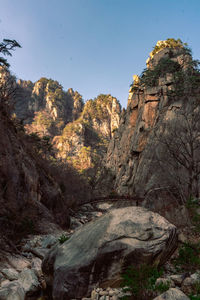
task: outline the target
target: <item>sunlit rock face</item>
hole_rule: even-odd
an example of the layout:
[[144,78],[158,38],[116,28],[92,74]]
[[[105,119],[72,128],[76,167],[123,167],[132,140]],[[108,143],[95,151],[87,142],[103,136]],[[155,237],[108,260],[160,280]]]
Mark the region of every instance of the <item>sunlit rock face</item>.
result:
[[[188,93],[183,96],[173,95],[172,94],[176,87],[173,71],[171,72],[166,71],[159,75],[155,84],[151,86],[143,83],[134,82],[129,91],[127,110],[122,113],[118,130],[115,133],[109,144],[106,157],[106,167],[112,175],[113,189],[120,194],[139,195],[145,198],[150,191],[159,186],[160,175],[157,161],[155,155],[158,144],[156,136],[176,118],[176,112],[182,108],[186,111],[190,111],[190,107],[191,100],[198,99]],[[155,54],[149,61],[149,68],[153,69],[164,60],[172,60],[172,65],[175,61],[176,67],[184,71],[192,60],[191,56],[181,48],[165,48]],[[178,216],[180,210],[177,205],[177,211],[174,206],[177,201],[169,197],[165,208],[163,207],[164,201],[154,194],[154,197],[158,199],[150,204],[151,209],[161,212],[165,215],[168,214],[168,220],[177,223],[182,223],[187,222],[187,214],[184,212]],[[161,198],[166,197],[163,192]],[[103,193],[108,192],[102,190]],[[169,204],[167,209],[167,203]]]
[[[35,119],[37,113],[43,111],[48,115],[49,123],[50,121],[58,123],[62,120],[65,124],[79,117],[82,111],[83,107],[83,101],[81,95],[77,92],[70,88],[66,93],[60,84],[56,81],[46,78],[42,78],[35,83],[28,81],[19,80],[18,83],[19,91],[20,89],[18,100],[17,98],[16,113],[17,117],[23,120],[25,124],[30,124],[34,123]],[[53,125],[56,126],[56,124]]]
[[117,99],[109,95],[100,95],[93,100],[88,100],[85,104],[82,113],[79,118],[73,122],[68,123],[63,130],[62,134],[60,136],[56,136],[53,141],[59,151],[57,156],[62,159],[70,160],[74,166],[80,170],[90,168],[95,166],[105,153],[106,149],[111,137],[119,125],[121,111],[121,107]]
[[105,153],[108,143],[119,125],[121,111],[121,107],[118,100],[110,95],[100,95],[93,100],[89,100],[84,104],[82,97],[79,93],[70,88],[66,93],[58,82],[47,78],[42,78],[35,83],[28,81],[18,80],[19,96],[17,100],[15,111],[17,117],[23,120],[27,133],[37,133],[40,137],[49,136],[53,145],[56,150],[56,154],[57,158],[72,164],[76,168],[81,170],[93,167]]

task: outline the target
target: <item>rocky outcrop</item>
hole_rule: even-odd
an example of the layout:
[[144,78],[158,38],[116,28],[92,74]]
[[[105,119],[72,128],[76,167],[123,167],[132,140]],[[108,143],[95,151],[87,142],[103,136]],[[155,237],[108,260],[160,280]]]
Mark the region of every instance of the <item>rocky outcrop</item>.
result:
[[153,299],[156,300],[187,300],[191,299],[187,297],[183,292],[176,288],[170,288],[169,290],[159,296]]
[[53,142],[58,151],[57,156],[61,159],[70,161],[76,168],[80,170],[92,168],[99,163],[106,151],[108,143],[115,130],[118,129],[121,110],[121,107],[117,99],[109,95],[99,95],[96,99],[87,101],[85,105],[82,113],[78,120],[67,124],[63,130],[61,135],[54,138]]
[[128,207],[114,210],[81,228],[67,241],[61,246],[53,248],[44,259],[42,268],[46,278],[47,284],[53,287],[53,299],[68,299],[79,298],[91,292],[92,288],[98,283],[110,286],[113,284],[120,284],[121,277],[120,276],[121,272],[130,265],[137,265],[142,263],[162,265],[173,252],[176,248],[177,240],[176,228],[159,215],[151,212],[139,207]]
[[[78,118],[82,112],[83,106],[83,101],[81,95],[76,91],[74,92],[72,88],[65,92],[60,84],[56,81],[46,78],[42,78],[33,84],[31,81],[18,80],[17,84],[18,90],[18,98],[16,102],[15,111],[18,118],[23,120],[24,124],[32,124],[38,112],[44,111],[48,116],[49,122],[62,121],[63,125],[62,129],[66,123],[70,122]],[[39,127],[37,132],[40,132]],[[35,121],[37,124],[37,117]]]
[[[161,165],[160,160],[161,153],[167,153],[162,144],[162,134],[170,130],[171,126],[177,119],[177,112],[183,111],[189,114],[193,109],[192,106],[198,99],[199,91],[198,84],[193,87],[188,84],[190,78],[186,70],[191,70],[192,59],[189,53],[183,47],[173,48],[167,47],[158,52],[148,61],[149,69],[143,73],[142,77],[135,82],[130,89],[127,110],[122,113],[118,130],[115,133],[109,144],[106,159],[106,167],[112,175],[110,177],[113,181],[113,189],[120,194],[138,195],[145,198],[144,205],[149,208],[160,213],[177,225],[186,224],[188,220],[187,213],[181,205],[180,193],[173,193],[173,191],[168,189],[169,186],[176,189],[178,185],[176,179],[179,175],[171,175],[167,174],[167,169]],[[191,71],[196,78],[197,82],[200,74],[195,71]],[[180,83],[180,76],[183,76],[184,83]],[[169,156],[165,156],[164,160],[169,162]],[[186,174],[185,168],[182,172]],[[176,80],[179,75],[179,81]],[[180,215],[181,208],[183,210]]]
[[42,78],[35,83],[28,81],[19,80],[17,84],[18,90],[18,96],[16,101],[15,112],[16,116],[22,120],[28,133],[37,133],[40,137],[49,136],[54,147],[58,159],[64,161],[68,160],[75,168],[82,170],[94,167],[98,159],[104,155],[111,137],[119,125],[121,107],[117,99],[109,95],[100,95],[93,100],[89,100],[84,104],[82,97],[79,93],[70,88],[66,93],[58,82],[47,78]]
[[[0,236],[0,251],[4,248],[7,241],[12,240],[13,242],[30,233],[55,231],[59,229],[58,224],[64,227],[69,227],[69,209],[71,201],[79,202],[82,197],[80,194],[84,191],[86,185],[83,186],[82,180],[74,170],[66,166],[63,169],[58,166],[52,165],[50,161],[42,155],[41,150],[38,154],[38,144],[33,138],[25,134],[21,125],[17,121],[13,122],[9,117],[6,106],[3,103],[0,107],[0,185],[1,189],[0,196],[0,203],[1,207],[0,216],[0,225],[1,229]],[[86,195],[85,191],[83,196],[84,200],[87,198],[89,190]],[[76,193],[79,189],[79,195]],[[78,188],[76,186],[77,182]]]
[[25,298],[25,293],[22,286],[21,286],[19,282],[15,281],[17,282],[9,282],[2,287],[0,291],[0,299],[3,300],[24,300]]

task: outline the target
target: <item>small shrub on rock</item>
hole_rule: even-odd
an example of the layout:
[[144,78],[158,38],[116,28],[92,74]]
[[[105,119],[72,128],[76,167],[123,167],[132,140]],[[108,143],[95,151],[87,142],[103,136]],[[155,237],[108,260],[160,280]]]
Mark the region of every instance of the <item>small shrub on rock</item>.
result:
[[20,233],[25,235],[30,234],[34,234],[36,233],[35,224],[34,226],[34,221],[31,219],[27,217],[26,217],[22,219],[20,224],[19,225],[19,231],[22,232]]
[[200,295],[191,295],[189,296],[190,300],[200,300]]
[[62,244],[70,238],[64,234],[62,234],[59,238],[58,240],[60,244]]
[[193,244],[189,242],[185,243],[184,244],[179,250],[178,258],[175,259],[174,263],[177,269],[179,270],[183,269],[187,271],[194,271],[200,268],[200,254],[199,256],[200,250],[200,245],[199,243],[195,243]]
[[190,197],[186,204],[186,206],[189,212],[192,223],[195,228],[195,231],[200,233],[200,215],[198,211],[198,210],[200,207],[200,202],[198,198],[196,198]]
[[198,281],[194,286],[194,292],[193,290],[194,293],[189,295],[190,300],[200,300],[200,281]]
[[170,287],[170,282],[165,282],[167,283],[162,282],[156,285],[154,290],[159,292],[162,293],[166,292]]
[[181,66],[176,62],[168,58],[161,58],[157,66],[154,67],[154,69],[146,69],[142,72],[141,77],[141,84],[145,84],[144,85],[149,87],[153,87],[158,85],[158,80],[159,78],[164,76],[168,73],[174,74],[174,73],[179,71],[181,68]]
[[159,271],[156,267],[151,266],[144,264],[137,267],[130,266],[122,276],[123,281],[122,283],[123,291],[126,292],[130,292],[131,296],[125,296],[120,299],[125,300],[129,299],[140,300],[144,300],[151,299],[153,295],[154,297],[154,292],[160,288],[162,289],[168,287],[159,286],[159,287],[155,285],[157,278],[158,278],[163,274],[162,270]]

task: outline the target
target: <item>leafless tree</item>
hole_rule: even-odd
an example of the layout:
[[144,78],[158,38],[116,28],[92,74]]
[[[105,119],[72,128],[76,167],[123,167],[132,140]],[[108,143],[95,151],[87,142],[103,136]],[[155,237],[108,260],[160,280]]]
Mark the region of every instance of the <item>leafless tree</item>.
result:
[[[14,100],[14,96],[16,96],[16,91],[17,87],[16,82],[16,78],[10,74],[9,70],[8,69],[10,65],[9,64],[5,58],[5,57],[0,56],[0,104],[1,108],[10,106],[11,104],[11,100]],[[17,47],[21,47],[19,43],[16,40],[4,39],[3,40],[0,44],[0,54],[4,56],[12,56],[11,52],[17,48]]]
[[156,150],[156,159],[159,165],[161,172],[167,183],[171,186],[176,187],[182,200],[185,202],[190,197],[200,197],[200,107],[198,102],[187,105],[187,108],[182,108],[175,112],[175,116],[165,124],[165,128],[163,128],[161,132],[155,134],[158,142],[158,146]]
[[0,101],[6,103],[7,105],[11,98],[13,98],[16,93],[16,89],[17,87],[16,82],[16,78],[10,74],[10,73],[5,67],[1,67],[0,70]]

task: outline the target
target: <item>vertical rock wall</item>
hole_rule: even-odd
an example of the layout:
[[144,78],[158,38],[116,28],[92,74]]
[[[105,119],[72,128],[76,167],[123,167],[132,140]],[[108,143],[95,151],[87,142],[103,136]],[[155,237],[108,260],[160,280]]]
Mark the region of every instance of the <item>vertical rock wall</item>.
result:
[[[158,141],[157,136],[165,128],[167,128],[169,123],[175,120],[176,116],[176,112],[182,108],[186,111],[190,109],[192,101],[197,100],[198,96],[193,97],[189,94],[185,96],[174,97],[170,96],[175,88],[174,78],[172,73],[166,73],[158,78],[158,84],[152,87],[149,87],[143,84],[134,84],[130,90],[129,94],[127,110],[122,113],[118,130],[115,133],[109,144],[106,159],[106,168],[112,172],[113,186],[114,190],[120,194],[137,195],[145,199],[143,205],[161,213],[172,222],[177,223],[183,223],[187,222],[187,214],[183,208],[182,213],[180,207],[180,199],[167,193],[166,191],[161,189],[159,193],[155,192],[161,187],[161,173],[155,153],[161,146]],[[187,54],[184,55],[182,49],[172,49],[166,48],[157,53],[148,63],[153,69],[162,58],[169,58],[180,64],[183,70],[186,62],[191,61],[191,57]],[[153,194],[153,199],[148,197]],[[165,186],[163,181],[163,187]]]

